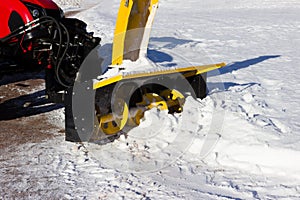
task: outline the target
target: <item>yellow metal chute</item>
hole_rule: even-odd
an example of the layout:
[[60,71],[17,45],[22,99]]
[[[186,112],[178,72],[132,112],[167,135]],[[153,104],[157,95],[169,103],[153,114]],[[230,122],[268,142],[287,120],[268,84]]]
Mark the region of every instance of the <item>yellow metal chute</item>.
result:
[[158,5],[158,0],[122,0],[120,6],[118,15],[116,25],[114,36],[112,56],[112,65],[121,65],[124,59],[135,61],[139,58],[141,53],[144,53],[143,49],[147,49],[149,40],[150,32],[154,18]]

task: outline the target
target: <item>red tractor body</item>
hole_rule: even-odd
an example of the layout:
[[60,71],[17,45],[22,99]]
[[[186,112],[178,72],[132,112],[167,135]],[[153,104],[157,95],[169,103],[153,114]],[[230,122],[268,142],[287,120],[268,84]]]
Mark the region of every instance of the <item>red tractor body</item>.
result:
[[[2,1],[0,5],[0,11],[1,9],[0,16],[1,21],[0,26],[0,38],[3,38],[9,35],[14,27],[19,24],[23,24],[23,25],[33,20],[33,18],[29,10],[28,9],[21,1],[17,0],[11,0],[9,1]],[[17,24],[11,24],[17,20],[18,20]]]
[[36,12],[44,12],[44,10],[55,10],[59,12],[60,9],[53,1],[49,0],[11,0],[7,1],[2,1],[0,5],[0,11],[1,9],[0,16],[1,21],[0,26],[0,38],[3,38],[7,36],[13,31],[21,26],[26,24],[33,20],[34,20],[35,17],[40,17],[38,16],[33,16],[35,11],[35,15],[36,14],[38,14]]
[[51,0],[21,0],[24,2],[30,3],[36,5],[37,5],[45,9],[54,9],[58,10],[60,8]]
[[46,71],[46,91],[49,97],[72,86],[78,70],[81,64],[90,51],[99,44],[101,38],[93,37],[93,33],[86,32],[86,24],[81,20],[74,18],[65,18],[63,12],[52,0],[0,0],[0,63],[0,76],[9,73],[14,73],[23,69],[37,69],[43,67]]

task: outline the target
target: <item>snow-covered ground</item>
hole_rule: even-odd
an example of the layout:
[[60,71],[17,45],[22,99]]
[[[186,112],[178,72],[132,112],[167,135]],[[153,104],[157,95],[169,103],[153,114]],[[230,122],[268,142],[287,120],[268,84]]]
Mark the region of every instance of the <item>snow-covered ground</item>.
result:
[[[203,100],[188,98],[183,113],[174,116],[152,110],[146,113],[146,120],[137,128],[128,133],[128,138],[122,137],[114,142],[103,146],[94,144],[77,144],[65,142],[62,135],[42,143],[21,145],[17,152],[2,152],[0,158],[1,164],[0,196],[5,199],[14,196],[35,199],[170,199],[300,199],[300,95],[298,75],[300,74],[299,62],[300,42],[300,2],[295,0],[241,0],[237,1],[217,0],[212,1],[194,0],[181,1],[177,0],[162,0],[154,24],[150,45],[149,57],[162,65],[172,66],[184,63],[193,65],[225,62],[229,65],[222,70],[210,73],[208,78],[209,96]],[[68,10],[82,8],[82,12],[75,16],[88,23],[88,28],[102,38],[102,44],[112,42],[115,20],[119,4],[118,0],[99,0],[92,1],[68,1],[62,6]],[[63,129],[63,110],[56,110],[49,116],[49,121]]]

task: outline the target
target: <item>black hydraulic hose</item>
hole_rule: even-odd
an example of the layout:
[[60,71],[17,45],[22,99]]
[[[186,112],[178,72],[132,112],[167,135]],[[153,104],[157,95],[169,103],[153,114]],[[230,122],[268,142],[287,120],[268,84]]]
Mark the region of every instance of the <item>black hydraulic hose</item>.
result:
[[[2,39],[1,40],[2,43],[4,43],[11,39],[20,35],[28,31],[30,31],[38,27],[42,24],[50,22],[54,22],[57,28],[58,27],[59,29],[59,24],[56,20],[55,18],[48,16],[44,16],[40,18],[39,18],[28,23],[16,30],[12,32],[6,37]],[[44,20],[46,21],[43,21]]]
[[70,38],[68,30],[61,22],[60,25],[63,29],[64,29],[66,33],[66,37],[67,41],[66,42],[66,46],[64,51],[61,57],[57,63],[56,64],[55,74],[58,81],[61,85],[67,88],[71,86],[70,85],[66,85],[61,79],[59,75],[59,70],[61,66],[63,60],[66,55],[70,45]]
[[[17,37],[23,34],[28,31],[31,31],[39,27],[40,25],[48,23],[54,23],[58,32],[59,37],[58,50],[56,55],[55,70],[55,74],[58,81],[61,85],[65,87],[70,87],[64,83],[61,79],[59,75],[59,69],[64,58],[68,50],[70,41],[70,37],[67,29],[63,24],[58,22],[55,18],[48,16],[43,16],[40,18],[32,21],[26,24],[18,29],[14,31],[8,36],[0,40],[1,43],[4,43],[15,37]],[[63,56],[60,56],[63,43],[63,36],[62,32],[61,27],[65,30],[67,40],[66,47],[62,55]]]
[[[62,62],[69,48],[70,42],[70,38],[69,33],[66,27],[61,23],[57,22],[58,21],[54,18],[49,16],[44,16],[39,19],[41,20],[49,18],[47,19],[50,19],[43,22],[40,22],[41,24],[50,22],[54,22],[57,28],[59,36],[59,40],[58,49],[56,57],[55,68],[55,73],[58,83],[65,87],[69,87],[71,85],[66,85],[61,79],[59,74],[59,70]],[[61,48],[63,44],[63,36],[62,32],[61,27],[65,30],[67,40],[65,49],[62,55],[63,56],[60,56],[61,52]]]
[[[40,18],[32,21],[28,23],[16,30],[6,37],[0,40],[0,43],[4,43],[15,37],[16,37],[20,36],[28,31],[31,31],[39,27],[40,25],[48,23],[54,23],[58,32],[59,38],[58,48],[56,56],[55,69],[55,73],[57,80],[62,86],[66,87],[70,87],[70,85],[65,84],[61,79],[59,74],[59,70],[61,66],[63,60],[66,55],[70,45],[70,38],[68,30],[63,24],[58,22],[55,18],[48,16],[43,16]],[[60,56],[62,48],[63,42],[63,34],[61,29],[62,27],[65,31],[66,39],[66,46],[61,56]]]
[[[34,20],[26,24],[18,29],[17,29],[13,31],[6,37],[2,39],[1,38],[1,42],[5,43],[6,42],[11,39],[11,38],[16,37],[19,35],[20,35],[33,24],[39,21],[41,19],[38,19]],[[32,29],[34,28],[36,27],[32,27]]]
[[[57,58],[58,58],[61,50],[62,40],[62,32],[60,26],[60,25],[55,18],[48,16],[44,16],[40,18],[32,21],[28,23],[22,27],[17,30],[13,31],[10,35],[1,40],[2,43],[4,43],[11,39],[20,35],[26,32],[27,31],[31,31],[36,28],[40,26],[41,24],[50,23],[48,22],[54,23],[57,28],[59,36],[59,42],[57,54]],[[30,30],[25,30],[28,29]],[[32,25],[34,26],[31,26]]]

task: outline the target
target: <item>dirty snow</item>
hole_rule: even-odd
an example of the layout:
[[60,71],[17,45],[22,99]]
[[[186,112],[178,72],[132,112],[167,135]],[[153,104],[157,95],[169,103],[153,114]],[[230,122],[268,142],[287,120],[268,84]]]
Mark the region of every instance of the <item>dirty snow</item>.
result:
[[[171,116],[156,110],[148,111],[142,125],[128,132],[128,137],[122,136],[117,140],[104,146],[93,144],[77,144],[65,142],[63,136],[35,144],[26,144],[18,147],[18,151],[14,152],[1,151],[1,164],[0,196],[5,199],[15,196],[26,199],[166,199],[300,199],[300,142],[299,73],[300,31],[299,2],[295,0],[230,1],[162,0],[154,24],[148,55],[151,60],[165,66],[175,66],[183,64],[203,64],[227,62],[228,66],[221,70],[209,74],[209,96],[203,100],[188,98],[183,113]],[[99,0],[94,2],[92,8],[81,2],[76,8],[87,8],[75,16],[87,21],[90,30],[103,38],[102,45],[112,41],[115,20],[119,1]],[[50,113],[49,120],[63,129],[63,109]],[[69,9],[75,1],[69,1],[63,6]]]

